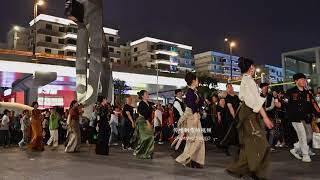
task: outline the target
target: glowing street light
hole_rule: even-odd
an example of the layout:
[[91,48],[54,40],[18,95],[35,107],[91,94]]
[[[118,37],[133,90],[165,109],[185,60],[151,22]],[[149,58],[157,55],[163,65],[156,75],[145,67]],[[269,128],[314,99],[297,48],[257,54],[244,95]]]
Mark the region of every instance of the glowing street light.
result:
[[262,71],[260,70],[262,69],[258,68],[257,67],[256,72],[260,73]]
[[233,48],[234,47],[236,47],[236,43],[233,41],[231,42],[230,42],[229,46]]
[[35,2],[34,5],[34,18],[33,22],[34,21],[33,23],[35,27],[34,26],[34,31],[33,46],[33,57],[36,58],[35,54],[36,50],[36,38],[37,34],[36,30],[37,32],[36,23],[36,18],[38,14],[38,6],[43,6],[45,4],[43,0],[39,0]]
[[43,0],[39,0],[36,4],[37,6],[41,6],[44,5],[44,1]]
[[226,38],[223,40],[227,43],[228,43],[230,54],[230,79],[232,82],[233,76],[233,61],[232,56],[233,52],[233,48],[236,47],[236,42],[234,41],[229,42],[229,40],[230,39]]
[[20,29],[20,27],[19,26],[15,26],[13,27],[14,31],[19,31]]

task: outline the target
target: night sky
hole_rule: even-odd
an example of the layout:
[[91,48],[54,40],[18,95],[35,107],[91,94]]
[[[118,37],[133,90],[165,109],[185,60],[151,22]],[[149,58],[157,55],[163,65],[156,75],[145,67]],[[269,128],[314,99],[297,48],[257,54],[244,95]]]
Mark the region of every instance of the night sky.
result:
[[[108,27],[119,29],[122,41],[133,40],[148,36],[185,44],[193,46],[195,53],[211,50],[224,52],[227,51],[227,46],[224,42],[224,38],[227,37],[237,40],[238,46],[235,50],[235,55],[251,57],[259,64],[266,64],[281,65],[281,53],[292,50],[320,46],[320,31],[319,14],[320,0],[308,0],[304,1],[300,0],[104,0],[104,25]],[[6,32],[15,24],[27,26],[33,15],[33,0],[3,0],[0,9],[0,41],[4,42],[6,38]],[[64,5],[64,0],[47,0],[45,7],[41,8],[41,12],[51,15],[63,17]]]

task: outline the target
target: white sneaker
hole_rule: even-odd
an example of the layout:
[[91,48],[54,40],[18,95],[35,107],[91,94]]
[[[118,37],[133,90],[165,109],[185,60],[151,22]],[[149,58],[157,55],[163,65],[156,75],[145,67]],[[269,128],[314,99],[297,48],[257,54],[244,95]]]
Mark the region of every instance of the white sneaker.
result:
[[296,156],[294,157],[300,160],[302,159],[299,153],[296,153],[298,152],[294,149],[291,149],[290,152],[293,156]]
[[135,150],[130,147],[126,149],[129,151]]
[[304,155],[302,159],[302,161],[308,163],[312,162],[312,161],[309,155]]
[[317,154],[313,152],[314,151],[309,151],[309,156],[315,156]]

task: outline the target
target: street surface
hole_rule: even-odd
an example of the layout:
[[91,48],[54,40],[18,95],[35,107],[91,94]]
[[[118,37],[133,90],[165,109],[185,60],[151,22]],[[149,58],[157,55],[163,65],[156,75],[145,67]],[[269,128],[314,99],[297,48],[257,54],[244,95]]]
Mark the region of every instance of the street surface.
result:
[[[101,156],[95,155],[94,148],[84,144],[80,153],[70,154],[63,153],[63,146],[60,146],[58,150],[52,150],[47,147],[45,152],[35,152],[23,151],[18,148],[4,149],[0,147],[0,180],[107,180],[142,180],[146,179],[151,180],[194,180],[198,179],[209,180],[235,180],[235,178],[229,176],[225,173],[224,168],[233,158],[227,157],[212,145],[207,145],[206,156],[206,164],[204,169],[193,169],[187,168],[175,163],[171,155],[172,153],[168,145],[156,145],[154,159],[150,160],[140,160],[135,158],[131,152],[121,150],[120,147],[112,147],[110,151],[110,156]],[[308,164],[300,162],[292,157],[287,150],[282,150],[272,154],[272,160],[269,179],[274,180],[320,180],[320,156],[318,155],[312,158],[313,162]],[[316,154],[320,154],[318,150]]]

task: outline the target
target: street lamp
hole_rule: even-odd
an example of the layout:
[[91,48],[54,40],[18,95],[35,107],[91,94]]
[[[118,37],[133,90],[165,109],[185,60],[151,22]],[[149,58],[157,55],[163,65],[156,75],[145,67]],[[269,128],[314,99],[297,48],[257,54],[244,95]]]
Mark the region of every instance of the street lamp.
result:
[[19,26],[15,26],[12,28],[16,31],[19,31],[20,29],[20,27]]
[[262,72],[261,71],[260,67],[259,69],[258,67],[255,71],[255,78],[257,78],[258,73]]
[[233,48],[236,47],[236,42],[234,41],[230,41],[230,43],[228,38],[225,38],[224,41],[228,43],[229,47],[230,57],[230,80],[234,79],[233,78],[233,61],[232,56],[233,52]]
[[157,59],[156,64],[157,65],[156,68],[157,82],[156,90],[157,98],[157,104],[159,104],[159,97],[158,99],[159,95],[159,63]]
[[44,5],[44,1],[42,0],[37,0],[39,1],[35,1],[34,6],[34,18],[33,22],[34,26],[34,31],[33,46],[33,57],[36,58],[35,54],[36,50],[36,38],[37,34],[36,30],[37,32],[36,23],[36,19],[38,12],[38,6],[42,6]]
[[17,46],[17,42],[19,38],[18,35],[18,31],[20,31],[20,27],[18,26],[14,26],[13,28],[14,34],[13,41],[14,39],[13,49],[15,50]]

